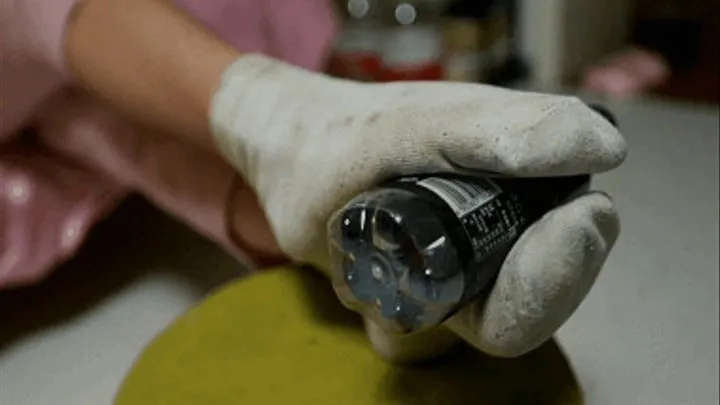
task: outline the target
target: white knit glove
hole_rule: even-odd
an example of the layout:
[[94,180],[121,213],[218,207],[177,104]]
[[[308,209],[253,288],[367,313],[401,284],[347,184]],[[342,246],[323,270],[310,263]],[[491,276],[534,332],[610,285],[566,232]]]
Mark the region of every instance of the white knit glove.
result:
[[[211,126],[220,150],[255,189],[281,248],[292,258],[328,270],[326,226],[329,216],[352,198],[391,176],[433,172],[487,172],[526,177],[597,173],[616,168],[626,157],[626,142],[610,123],[575,97],[528,93],[480,85],[453,83],[421,83],[363,84],[330,78],[293,67],[259,55],[245,55],[226,70],[221,86],[214,98]],[[483,351],[499,356],[516,356],[533,349],[548,339],[568,318],[588,292],[619,233],[619,221],[610,198],[600,193],[589,193],[549,213],[525,232],[508,256],[494,288],[486,302],[473,303],[445,323],[449,329],[441,328],[405,338],[387,334],[370,321],[367,325],[370,338],[380,353],[392,360],[412,360],[435,354],[448,346],[458,335]]]

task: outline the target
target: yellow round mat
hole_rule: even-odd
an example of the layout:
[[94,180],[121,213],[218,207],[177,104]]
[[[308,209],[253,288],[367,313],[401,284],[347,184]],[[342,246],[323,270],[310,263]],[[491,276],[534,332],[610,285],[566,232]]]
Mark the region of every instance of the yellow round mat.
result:
[[234,405],[238,404],[325,405],[574,405],[582,403],[582,396],[568,363],[554,341],[521,359],[505,360],[488,358],[468,348],[462,348],[445,358],[423,366],[405,367],[389,365],[374,353],[365,336],[359,318],[339,305],[327,280],[311,271],[294,269],[277,269],[238,281],[221,290],[183,316],[152,342],[139,359],[118,392],[116,405]]

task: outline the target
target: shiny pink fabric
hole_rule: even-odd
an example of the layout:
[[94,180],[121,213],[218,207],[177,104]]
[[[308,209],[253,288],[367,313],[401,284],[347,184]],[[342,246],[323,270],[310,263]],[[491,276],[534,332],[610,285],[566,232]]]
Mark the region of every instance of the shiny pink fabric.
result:
[[[73,86],[66,73],[61,48],[63,29],[68,15],[77,0],[0,0],[2,25],[0,49],[2,67],[0,95],[0,289],[37,281],[77,251],[95,222],[111,211],[122,198],[135,190],[232,252],[236,250],[225,233],[225,206],[233,172],[215,153],[196,148],[172,137],[143,131],[122,119],[109,108]],[[175,0],[178,4],[241,51],[264,53],[310,69],[320,69],[336,28],[329,0]],[[32,124],[37,138],[30,143],[17,136],[21,129]]]

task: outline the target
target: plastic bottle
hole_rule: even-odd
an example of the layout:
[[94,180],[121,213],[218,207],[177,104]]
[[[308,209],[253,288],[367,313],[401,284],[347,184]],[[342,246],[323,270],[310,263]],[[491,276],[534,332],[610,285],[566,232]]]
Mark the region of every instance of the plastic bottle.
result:
[[382,18],[383,4],[382,0],[349,0],[344,2],[346,8],[345,13],[347,17],[344,27],[336,42],[329,62],[328,73],[335,76],[361,81],[377,81],[382,66],[381,53],[382,37],[384,30]]
[[401,333],[410,333],[433,326],[443,321],[468,302],[489,290],[509,249],[526,228],[545,213],[573,195],[587,189],[589,176],[549,179],[489,179],[467,178],[444,175],[403,177],[383,185],[356,198],[332,218],[329,231],[334,288],[345,305],[377,320],[391,330]]
[[507,0],[496,0],[492,2],[490,10],[490,23],[489,25],[492,45],[490,50],[492,63],[492,69],[496,74],[507,65],[513,55],[513,42],[513,30],[511,18],[511,2]]
[[444,13],[445,20],[444,33],[446,47],[445,64],[444,72],[446,81],[485,82],[490,75],[492,66],[491,50],[492,38],[490,13],[492,4],[492,0],[456,0],[450,2]]
[[443,76],[443,62],[444,44],[440,25],[442,10],[442,2],[437,0],[386,0],[383,4],[383,14],[384,28],[381,50],[382,67],[379,80],[384,82],[410,80],[441,80]]
[[[506,256],[523,231],[550,210],[588,190],[590,183],[590,175],[546,178],[482,178],[441,174],[432,174],[403,177],[390,181],[356,197],[332,216],[328,224],[329,246],[333,285],[340,299],[346,306],[374,319],[389,330],[399,333],[410,333],[429,328],[442,322],[464,306],[489,292]],[[602,107],[594,107],[597,112],[614,124],[614,117]]]

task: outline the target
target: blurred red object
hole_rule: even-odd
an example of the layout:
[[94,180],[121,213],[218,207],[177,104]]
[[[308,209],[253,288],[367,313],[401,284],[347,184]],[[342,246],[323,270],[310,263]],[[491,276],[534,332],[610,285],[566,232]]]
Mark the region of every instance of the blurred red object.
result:
[[442,9],[437,1],[425,0],[397,0],[387,2],[386,14],[388,23],[383,34],[381,51],[382,65],[379,80],[384,82],[391,81],[423,80],[427,81],[443,79],[444,51],[444,40],[440,27],[440,14]]
[[377,80],[384,82],[397,81],[407,81],[411,80],[420,81],[426,81],[443,80],[443,68],[441,63],[428,63],[428,64],[416,66],[395,67],[389,66],[382,69]]
[[334,76],[361,81],[378,81],[382,65],[381,57],[376,53],[366,50],[359,50],[354,52],[348,52],[336,53],[331,56],[328,65],[328,73]]
[[444,42],[439,26],[440,20],[441,4],[435,0],[350,0],[346,2],[348,18],[343,31],[337,41],[328,65],[328,73],[335,76],[356,80],[382,82],[416,80],[442,80],[444,76],[443,72]]
[[331,56],[329,60],[327,72],[334,76],[363,81],[376,81],[381,68],[381,51],[383,28],[382,15],[384,11],[383,3],[378,0],[347,0],[345,4],[348,18],[341,33],[337,39]]

